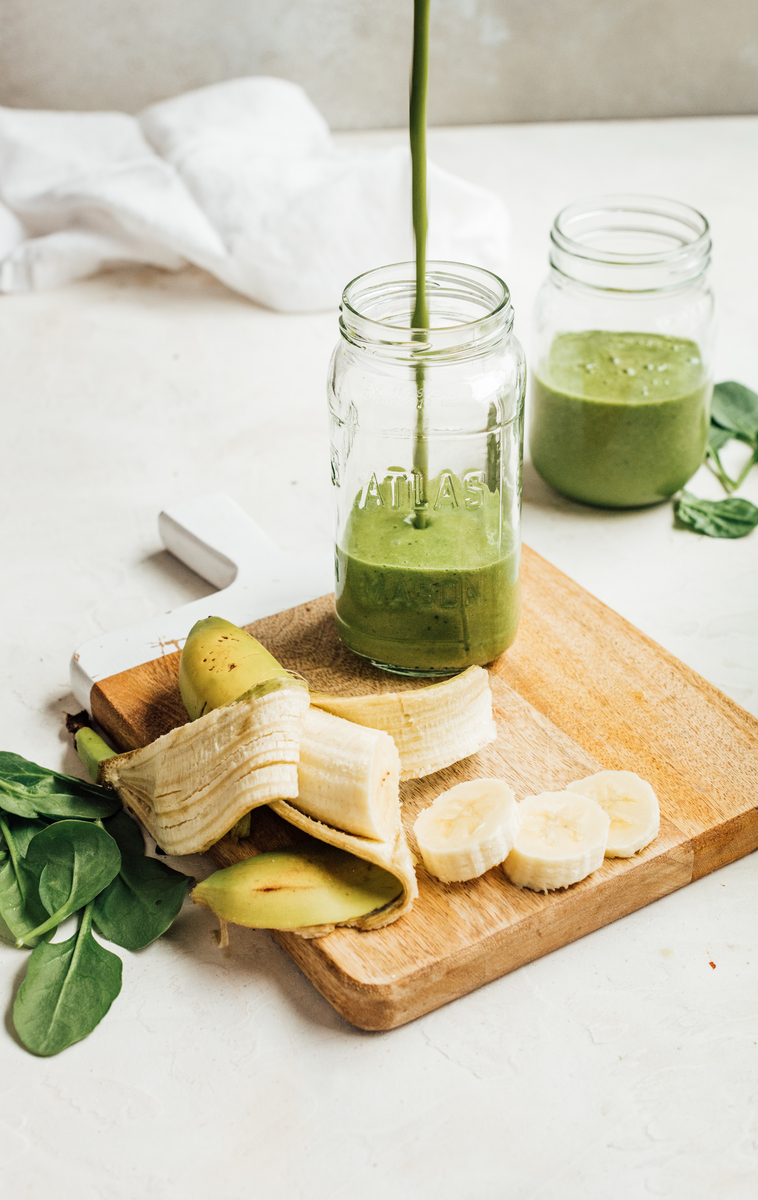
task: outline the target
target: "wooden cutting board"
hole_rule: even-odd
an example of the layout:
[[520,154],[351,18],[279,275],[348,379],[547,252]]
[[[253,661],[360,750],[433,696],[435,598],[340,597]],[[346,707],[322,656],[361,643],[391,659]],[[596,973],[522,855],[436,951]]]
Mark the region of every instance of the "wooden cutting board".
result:
[[[532,551],[523,548],[523,616],[515,645],[490,667],[498,741],[480,753],[431,777],[401,785],[404,817],[413,850],[412,825],[419,811],[454,782],[482,775],[504,776],[518,796],[560,788],[599,769],[631,769],[652,783],[661,803],[661,832],[653,844],[630,859],[611,859],[583,882],[549,896],[516,889],[496,867],[475,882],[443,885],[418,866],[420,895],[411,912],[388,927],[368,934],[345,928],[311,941],[286,932],[273,935],[327,999],[351,1023],[370,1031],[394,1028],[631,912],[758,848],[758,721]],[[247,626],[283,664],[302,673],[315,689],[344,695],[410,688],[419,684],[379,672],[342,646],[335,632],[332,597],[325,597]],[[178,654],[174,653],[107,679],[93,687],[92,715],[122,749],[141,746],[186,720],[177,685]],[[305,839],[267,809],[258,809],[248,844],[222,840],[210,854],[217,866]]]

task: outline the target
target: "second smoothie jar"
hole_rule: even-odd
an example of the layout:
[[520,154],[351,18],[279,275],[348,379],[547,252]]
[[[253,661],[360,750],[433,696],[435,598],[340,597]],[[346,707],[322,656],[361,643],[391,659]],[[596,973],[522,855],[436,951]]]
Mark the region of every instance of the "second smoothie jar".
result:
[[558,214],[551,234],[550,273],[538,296],[536,311],[537,353],[532,373],[530,447],[534,468],[556,490],[573,499],[596,506],[624,508],[654,504],[671,496],[689,480],[702,462],[708,430],[712,377],[710,360],[713,329],[713,299],[707,279],[712,241],[706,219],[688,205],[656,197],[622,195],[596,198],[575,203]]

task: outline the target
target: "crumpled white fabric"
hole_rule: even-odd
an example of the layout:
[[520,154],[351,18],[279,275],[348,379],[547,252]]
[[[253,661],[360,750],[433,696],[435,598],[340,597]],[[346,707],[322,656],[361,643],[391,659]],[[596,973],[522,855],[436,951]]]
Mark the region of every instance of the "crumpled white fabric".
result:
[[[325,122],[299,86],[276,78],[252,77],[206,87],[149,107],[135,117],[120,113],[45,112],[0,108],[0,292],[16,292],[57,286],[121,263],[146,263],[174,271],[193,263],[256,302],[284,311],[310,311],[336,307],[345,284],[365,270],[414,257],[410,209],[410,160],[407,148],[366,151],[336,147]],[[429,257],[473,263],[503,274],[509,225],[506,208],[497,197],[429,164]]]

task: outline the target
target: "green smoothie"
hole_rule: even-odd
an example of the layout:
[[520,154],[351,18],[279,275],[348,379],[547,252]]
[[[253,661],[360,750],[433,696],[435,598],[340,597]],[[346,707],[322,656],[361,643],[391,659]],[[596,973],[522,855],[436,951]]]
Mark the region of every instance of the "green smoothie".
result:
[[515,639],[519,615],[518,546],[502,545],[500,497],[479,480],[466,482],[448,471],[429,481],[430,506],[424,529],[415,524],[413,506],[404,510],[385,502],[377,489],[367,503],[365,492],[357,497],[337,554],[336,609],[339,635],[350,648],[379,665],[410,673],[448,674],[470,665],[487,663],[504,651]]
[[536,470],[552,487],[570,498],[602,507],[633,507],[653,504],[668,498],[688,481],[701,464],[706,444],[712,383],[708,380],[696,342],[657,334],[592,330],[558,335],[553,342],[546,362],[532,382],[531,458]]

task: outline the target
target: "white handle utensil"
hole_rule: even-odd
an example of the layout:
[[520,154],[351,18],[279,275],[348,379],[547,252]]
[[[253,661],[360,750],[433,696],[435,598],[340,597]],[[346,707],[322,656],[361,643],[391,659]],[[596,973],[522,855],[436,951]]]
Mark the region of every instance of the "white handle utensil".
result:
[[237,503],[224,493],[216,493],[177,505],[158,515],[159,532],[165,547],[181,561],[221,590],[214,596],[198,599],[147,621],[91,639],[75,650],[70,667],[71,687],[78,702],[90,712],[90,691],[96,682],[180,648],[194,622],[212,613],[241,625],[323,595],[333,589],[333,555],[301,559],[281,551]]

